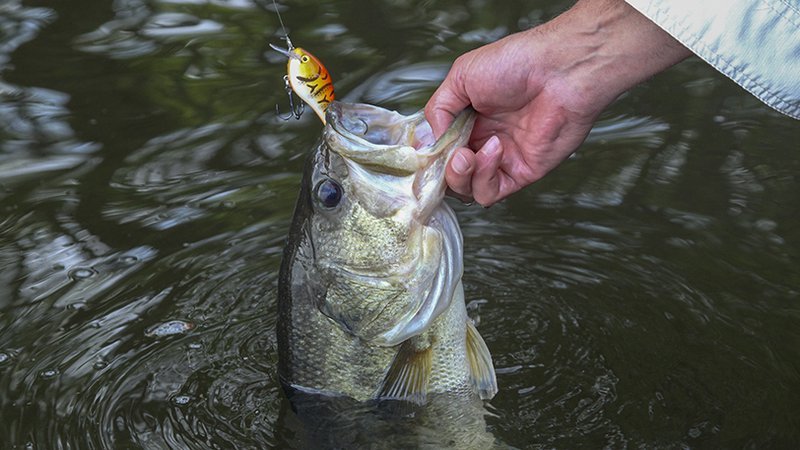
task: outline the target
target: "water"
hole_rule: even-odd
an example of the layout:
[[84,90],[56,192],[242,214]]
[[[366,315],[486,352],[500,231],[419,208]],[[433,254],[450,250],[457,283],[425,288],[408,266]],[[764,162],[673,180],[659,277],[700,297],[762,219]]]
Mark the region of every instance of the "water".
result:
[[[277,19],[268,6],[249,0],[86,0],[77,8],[67,2],[6,0],[0,7],[0,435],[3,448],[302,448],[303,436],[276,380],[275,295],[280,256],[299,182],[303,156],[319,136],[320,124],[310,111],[299,121],[279,121],[274,106],[287,107],[282,87],[284,64],[266,45],[280,42]],[[465,287],[470,311],[495,358],[500,392],[492,402],[486,424],[499,442],[521,448],[788,448],[800,444],[800,226],[799,124],[771,111],[699,61],[691,59],[621,98],[602,117],[582,150],[543,181],[491,209],[455,205],[465,233]],[[281,9],[294,42],[318,54],[333,74],[340,99],[369,102],[411,113],[422,106],[458,53],[555,16],[572,2],[512,1],[395,1],[336,1],[293,1]]]

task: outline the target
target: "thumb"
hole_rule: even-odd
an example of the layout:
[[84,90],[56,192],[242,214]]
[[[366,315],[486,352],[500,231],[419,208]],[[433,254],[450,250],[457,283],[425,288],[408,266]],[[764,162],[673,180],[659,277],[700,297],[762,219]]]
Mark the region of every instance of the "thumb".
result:
[[435,137],[438,139],[446,130],[452,122],[458,113],[468,106],[471,102],[466,92],[462,78],[458,69],[454,66],[440,86],[434,93],[426,105],[425,110],[425,114],[426,118],[430,124]]

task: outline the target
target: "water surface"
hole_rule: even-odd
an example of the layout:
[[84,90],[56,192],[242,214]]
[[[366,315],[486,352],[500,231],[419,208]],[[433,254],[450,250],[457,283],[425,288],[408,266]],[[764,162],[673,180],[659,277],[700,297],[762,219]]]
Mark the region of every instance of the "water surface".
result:
[[[6,0],[0,7],[0,437],[4,448],[302,448],[304,441],[276,379],[275,317],[277,270],[300,179],[303,157],[319,136],[320,124],[310,111],[299,121],[279,121],[273,108],[287,108],[281,81],[286,66],[266,45],[279,42],[280,28],[270,3],[251,0],[86,0],[79,6],[51,0]],[[698,60],[690,59],[622,97],[602,117],[579,153],[544,180],[489,210],[455,204],[465,235],[465,286],[469,309],[494,356],[500,391],[488,408],[487,427],[500,443],[521,448],[788,448],[800,444],[800,194],[800,126],[764,106]],[[499,1],[297,1],[280,6],[294,42],[316,53],[333,73],[339,97],[411,112],[422,107],[457,54],[551,18],[572,2]]]

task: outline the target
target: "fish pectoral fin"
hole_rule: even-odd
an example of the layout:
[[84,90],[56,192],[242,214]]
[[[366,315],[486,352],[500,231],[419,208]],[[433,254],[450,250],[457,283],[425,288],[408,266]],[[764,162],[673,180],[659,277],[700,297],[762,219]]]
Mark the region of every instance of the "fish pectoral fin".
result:
[[409,401],[421,405],[425,405],[432,364],[432,351],[430,346],[420,350],[414,343],[415,339],[409,339],[401,344],[397,354],[387,372],[382,386],[378,393],[378,399],[385,399]]
[[475,327],[471,320],[467,319],[466,338],[467,356],[472,382],[478,393],[481,399],[487,400],[492,398],[496,394],[498,390],[495,371],[493,365],[491,355],[483,339]]

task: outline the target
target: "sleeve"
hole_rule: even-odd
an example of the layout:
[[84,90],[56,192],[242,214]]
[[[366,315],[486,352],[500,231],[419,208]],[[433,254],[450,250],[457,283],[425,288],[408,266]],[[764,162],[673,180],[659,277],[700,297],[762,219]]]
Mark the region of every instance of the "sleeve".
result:
[[796,119],[800,119],[800,0],[625,0],[630,5],[655,23],[700,57],[771,107]]

